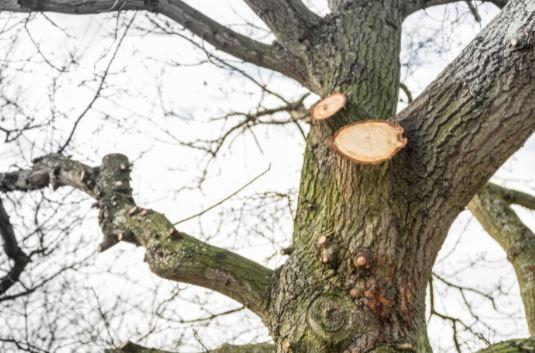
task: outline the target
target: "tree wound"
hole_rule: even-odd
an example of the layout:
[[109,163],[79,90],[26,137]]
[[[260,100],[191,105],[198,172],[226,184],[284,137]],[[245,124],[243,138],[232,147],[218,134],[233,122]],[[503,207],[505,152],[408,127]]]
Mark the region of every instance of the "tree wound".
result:
[[369,249],[364,249],[364,248],[358,250],[353,258],[352,264],[355,269],[360,272],[366,272],[368,271],[372,268],[374,260],[374,257],[372,253]]
[[313,121],[325,120],[333,116],[345,106],[347,100],[346,96],[342,93],[334,93],[326,97],[314,105],[311,110],[311,114]]
[[390,159],[407,144],[407,139],[403,137],[404,130],[400,125],[381,120],[365,120],[343,127],[335,133],[332,143],[332,148],[341,155],[357,163],[370,164],[376,164]]

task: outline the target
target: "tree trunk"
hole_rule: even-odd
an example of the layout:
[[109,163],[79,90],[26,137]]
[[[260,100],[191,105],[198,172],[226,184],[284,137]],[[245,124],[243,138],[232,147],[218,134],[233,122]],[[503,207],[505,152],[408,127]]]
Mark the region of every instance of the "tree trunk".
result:
[[403,198],[403,187],[390,163],[371,166],[356,164],[338,155],[329,147],[332,136],[341,126],[370,117],[381,119],[389,118],[395,114],[399,81],[399,61],[401,17],[393,5],[378,1],[350,7],[346,3],[344,11],[336,12],[337,16],[346,16],[350,32],[325,32],[320,36],[314,34],[310,37],[322,43],[321,50],[310,54],[311,70],[326,94],[336,90],[345,93],[348,98],[346,109],[334,117],[314,124],[308,136],[302,172],[297,213],[294,225],[293,250],[287,262],[277,273],[278,278],[273,292],[271,330],[279,352],[341,352],[344,348],[356,353],[383,346],[403,348],[423,352],[430,351],[424,320],[425,290],[430,273],[428,261],[411,261],[419,246],[410,237],[417,227],[410,227],[410,209]]

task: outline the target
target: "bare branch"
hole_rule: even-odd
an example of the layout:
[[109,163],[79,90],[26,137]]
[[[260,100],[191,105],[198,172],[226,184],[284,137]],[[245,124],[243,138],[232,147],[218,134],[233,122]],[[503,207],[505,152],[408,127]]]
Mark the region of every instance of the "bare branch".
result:
[[472,0],[465,0],[465,2],[473,16],[476,21],[476,22],[481,23],[481,17],[477,8],[474,4]]
[[515,339],[494,344],[488,347],[477,352],[478,353],[504,353],[502,352],[517,353],[531,351],[535,350],[535,338],[533,335],[532,337],[523,339]]
[[[510,195],[513,190],[505,189],[493,184],[488,184],[469,202],[468,207],[484,228],[501,246],[507,254],[508,259],[513,264],[520,287],[530,334],[535,335],[535,235],[520,219],[515,212],[509,205],[504,195]],[[509,193],[504,194],[504,191]]]
[[98,86],[92,98],[75,120],[66,140],[61,146],[57,152],[62,154],[63,152],[71,142],[78,127],[83,118],[84,118],[91,109],[100,96],[102,91],[104,88],[105,81],[109,74],[111,67],[115,60],[123,42],[135,18],[135,14],[128,23],[123,33],[117,43],[116,47],[111,56],[105,69],[100,78]]
[[0,278],[0,294],[4,294],[10,287],[16,283],[30,260],[26,253],[19,247],[14,231],[4,207],[1,198],[0,201],[0,236],[3,242],[3,248],[8,258],[15,262],[6,275]]
[[[204,353],[274,353],[275,349],[274,345],[266,343],[260,344],[236,345],[226,344],[217,349],[207,351]],[[125,342],[119,347],[115,349],[111,349],[105,350],[105,353],[172,353],[172,352],[164,350],[148,348],[131,342]]]
[[515,204],[535,211],[535,196],[517,190],[505,188],[494,184],[488,183],[487,187],[496,189],[500,196],[503,200],[510,204]]
[[114,349],[107,349],[103,352],[105,353],[173,353],[173,352],[165,350],[145,347],[128,341],[122,344],[118,347]]
[[271,166],[269,164],[268,168],[258,175],[224,198],[209,207],[202,210],[192,215],[180,220],[173,223],[174,226],[183,223],[192,219],[200,216],[208,212],[233,197],[263,176],[270,170]]
[[412,93],[406,84],[402,82],[400,82],[400,87],[402,91],[403,91],[407,98],[407,102],[410,103],[412,103],[413,99]]
[[99,0],[95,1],[79,0],[67,2],[59,0],[44,1],[24,0],[8,0],[0,3],[0,11],[19,12],[30,12],[34,11],[47,12],[54,12],[70,14],[91,14],[129,10],[143,10],[156,12],[166,16],[208,42],[218,49],[250,63],[276,71],[280,72],[302,83],[307,81],[306,77],[302,76],[303,71],[299,64],[301,60],[291,54],[279,44],[270,45],[262,43],[240,34],[213,20],[180,0],[162,1],[151,1]]
[[301,0],[244,0],[255,13],[262,19],[275,35],[280,42],[285,46],[295,47],[303,36],[305,36],[310,29],[319,22],[320,17],[315,14],[304,5]]
[[[403,1],[402,4],[403,8],[403,12],[406,17],[415,12],[421,10],[434,6],[456,3],[462,0],[410,0],[408,1]],[[508,0],[483,0],[483,2],[487,2],[491,3],[500,8],[502,8],[506,5]],[[471,1],[473,0],[464,0],[467,4],[471,12],[473,13],[475,8]],[[477,21],[477,16],[474,14],[474,15]]]
[[[154,273],[163,278],[202,286],[220,292],[241,303],[265,320],[268,318],[267,309],[273,275],[272,271],[252,261],[231,252],[202,242],[189,235],[177,231],[172,224],[164,215],[151,210],[139,208],[134,202],[130,185],[130,163],[125,155],[115,154],[105,156],[100,167],[93,168],[58,154],[51,154],[35,160],[32,170],[18,172],[24,176],[36,174],[42,176],[37,185],[28,185],[31,179],[24,177],[12,177],[18,173],[10,173],[10,178],[16,181],[22,178],[27,182],[22,184],[22,189],[18,182],[1,190],[33,190],[44,186],[45,174],[53,187],[70,186],[85,192],[97,200],[96,205],[99,209],[99,222],[105,238],[98,248],[103,252],[121,240],[144,246],[147,250],[146,259]],[[0,173],[0,180],[6,180],[5,175]]]

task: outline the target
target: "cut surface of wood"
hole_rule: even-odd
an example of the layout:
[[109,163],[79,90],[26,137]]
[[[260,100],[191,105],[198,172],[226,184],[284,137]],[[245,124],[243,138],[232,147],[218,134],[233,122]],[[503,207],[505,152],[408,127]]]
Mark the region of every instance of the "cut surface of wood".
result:
[[406,145],[407,139],[403,137],[403,129],[400,125],[386,121],[378,120],[365,120],[343,127],[335,133],[332,143],[333,149],[339,153],[355,162],[360,163],[376,164],[390,159],[401,149]]
[[334,93],[324,98],[313,106],[311,110],[311,115],[313,121],[325,120],[331,117],[344,107],[346,103],[346,97],[343,93]]

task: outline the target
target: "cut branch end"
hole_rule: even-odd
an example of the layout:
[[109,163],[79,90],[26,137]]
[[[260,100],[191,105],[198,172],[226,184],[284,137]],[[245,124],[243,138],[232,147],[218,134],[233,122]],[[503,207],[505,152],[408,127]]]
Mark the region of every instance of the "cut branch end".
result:
[[345,157],[357,163],[376,164],[390,159],[407,144],[407,139],[403,137],[403,129],[400,125],[386,121],[380,120],[365,120],[343,127],[335,133],[332,144],[333,149]]
[[315,121],[325,120],[333,116],[345,106],[347,100],[345,94],[337,92],[330,95],[326,97],[317,103],[312,107],[311,112],[312,120]]

